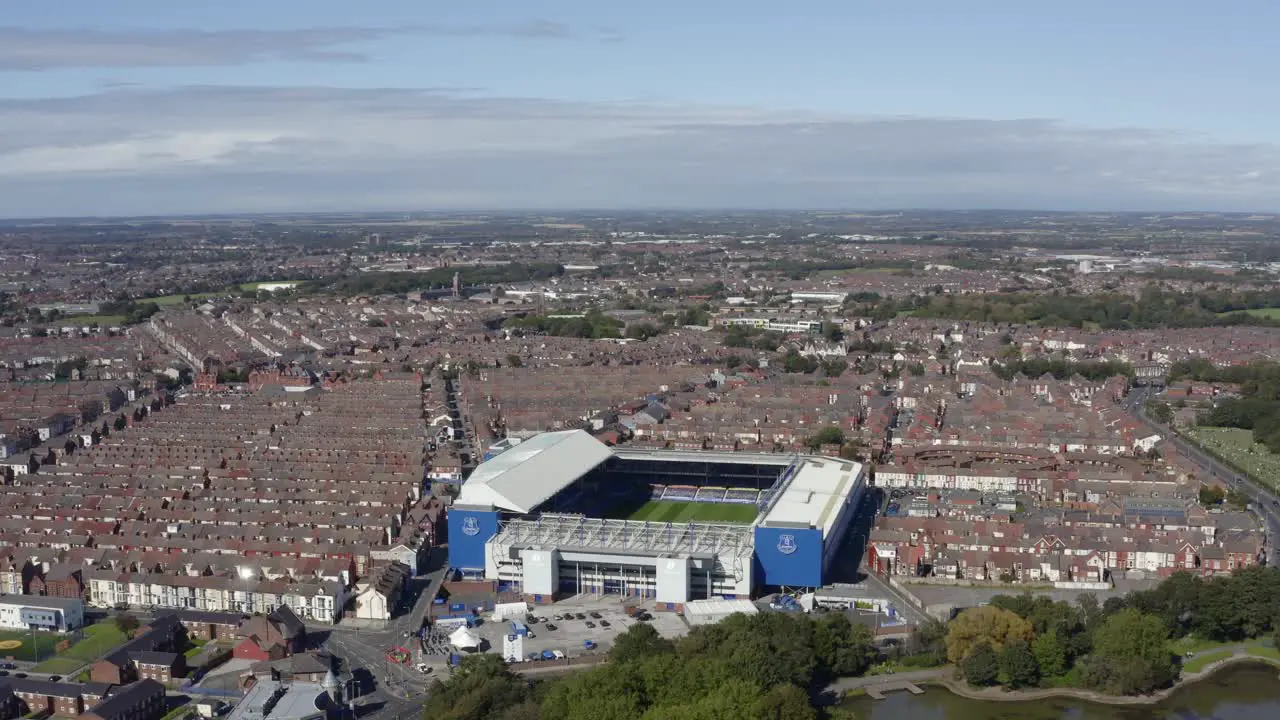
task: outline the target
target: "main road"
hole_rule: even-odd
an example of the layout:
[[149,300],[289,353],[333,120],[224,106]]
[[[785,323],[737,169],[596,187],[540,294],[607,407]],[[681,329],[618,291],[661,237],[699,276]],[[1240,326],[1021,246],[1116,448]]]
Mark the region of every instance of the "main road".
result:
[[1125,402],[1126,409],[1155,433],[1159,434],[1183,456],[1189,459],[1204,470],[1209,477],[1219,479],[1245,495],[1251,500],[1257,513],[1265,521],[1267,541],[1265,547],[1267,562],[1271,564],[1276,541],[1280,534],[1280,496],[1270,487],[1260,484],[1247,474],[1239,471],[1207,453],[1183,437],[1173,429],[1150,418],[1146,411],[1146,401],[1153,396],[1148,388],[1133,388]]

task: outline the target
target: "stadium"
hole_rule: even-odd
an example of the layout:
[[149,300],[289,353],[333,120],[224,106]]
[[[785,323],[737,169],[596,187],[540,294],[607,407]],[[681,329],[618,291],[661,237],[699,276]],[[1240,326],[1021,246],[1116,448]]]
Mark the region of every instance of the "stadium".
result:
[[541,433],[488,459],[468,478],[447,514],[450,566],[465,577],[497,581],[499,590],[523,595],[530,602],[543,603],[581,593],[613,594],[652,599],[663,609],[679,609],[688,601],[715,597],[748,598],[767,590],[820,587],[866,486],[861,463],[820,456],[609,448],[583,430]]

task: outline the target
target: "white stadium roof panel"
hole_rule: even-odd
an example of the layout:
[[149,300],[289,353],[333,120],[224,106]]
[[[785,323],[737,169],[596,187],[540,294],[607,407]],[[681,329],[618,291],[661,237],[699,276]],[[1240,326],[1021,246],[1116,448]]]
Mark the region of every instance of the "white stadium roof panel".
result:
[[584,430],[541,433],[478,466],[464,484],[457,504],[495,507],[518,513],[527,513],[611,457],[611,450]]
[[861,465],[857,462],[821,457],[810,457],[805,459],[798,470],[770,508],[762,521],[762,525],[797,525],[821,528],[825,537],[838,519],[840,507],[850,495],[861,472]]

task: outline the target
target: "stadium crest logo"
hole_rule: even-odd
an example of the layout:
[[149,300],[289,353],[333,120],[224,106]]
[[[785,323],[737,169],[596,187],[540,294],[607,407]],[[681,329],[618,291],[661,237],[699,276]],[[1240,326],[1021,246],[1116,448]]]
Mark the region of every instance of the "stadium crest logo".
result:
[[479,534],[480,530],[480,526],[477,518],[473,517],[466,517],[463,521],[461,528],[463,534],[469,536],[475,536]]
[[785,555],[790,555],[795,553],[798,548],[794,535],[788,534],[783,534],[778,537],[777,551]]

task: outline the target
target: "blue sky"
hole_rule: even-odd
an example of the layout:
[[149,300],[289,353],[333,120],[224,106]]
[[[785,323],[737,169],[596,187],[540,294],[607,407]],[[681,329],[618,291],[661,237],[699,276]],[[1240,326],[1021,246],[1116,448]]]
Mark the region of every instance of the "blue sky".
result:
[[1186,0],[1048,3],[1007,0],[860,2],[611,3],[473,0],[464,3],[301,0],[189,2],[63,0],[9,4],[0,20],[0,153],[0,216],[228,211],[578,207],[995,207],[1280,210],[1280,94],[1269,89],[1280,61],[1274,38],[1280,4],[1259,0],[1207,3]]

